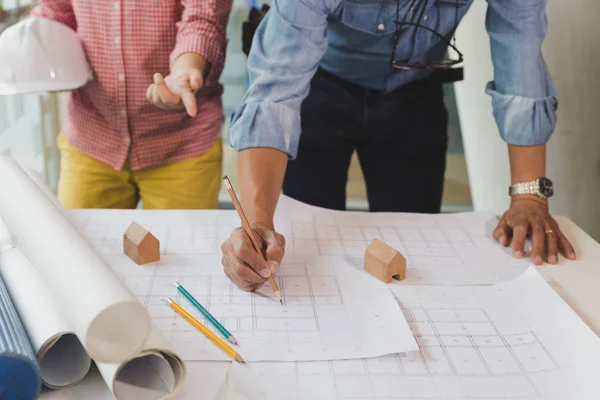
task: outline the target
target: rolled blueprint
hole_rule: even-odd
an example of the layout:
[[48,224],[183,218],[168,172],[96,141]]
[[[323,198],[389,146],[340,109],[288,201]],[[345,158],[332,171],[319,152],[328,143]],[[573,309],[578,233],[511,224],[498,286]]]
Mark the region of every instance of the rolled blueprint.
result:
[[[4,283],[0,277],[0,398],[31,400],[36,398],[40,389],[40,371],[34,353],[25,331],[7,291]],[[6,251],[8,247],[3,247],[0,251]]]
[[15,161],[6,157],[0,157],[0,180],[3,194],[0,198],[0,213],[19,248],[37,270],[67,322],[74,328],[77,336],[90,356],[98,362],[119,363],[128,360],[140,351],[149,336],[151,324],[148,312],[65,215],[63,210],[47,196]]
[[153,326],[150,336],[140,352],[129,360],[118,364],[97,363],[98,368],[112,393],[119,400],[158,400],[172,398],[180,389],[185,379],[187,371],[184,361],[175,353],[171,350],[169,345],[159,331]]
[[51,189],[43,180],[36,171],[31,168],[24,165],[20,165],[21,167],[26,173],[30,178],[47,197],[63,214],[68,220],[75,225],[70,214],[68,213],[60,203],[54,194]]
[[[187,374],[186,366],[182,359],[172,350],[164,337],[155,327],[151,325],[151,333],[139,352],[126,361],[119,363],[105,363],[95,360],[98,368],[111,393],[119,400],[135,400],[139,399],[150,400],[171,398],[181,389]],[[69,221],[70,215],[60,205],[50,189],[34,171],[24,168],[26,172],[36,184],[59,209]]]
[[[5,251],[0,253],[0,275],[4,281],[10,296],[19,315],[39,364],[42,383],[50,388],[57,389],[71,386],[81,381],[87,374],[91,365],[91,359],[76,336],[72,327],[63,317],[56,304],[52,295],[34,267],[18,248],[7,246]],[[0,216],[0,243],[6,243],[10,242],[10,236]]]

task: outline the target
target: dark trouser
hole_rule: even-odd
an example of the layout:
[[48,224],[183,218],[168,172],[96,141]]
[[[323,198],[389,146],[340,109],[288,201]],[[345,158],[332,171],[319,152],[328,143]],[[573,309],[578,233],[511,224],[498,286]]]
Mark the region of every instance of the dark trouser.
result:
[[386,211],[432,213],[440,213],[446,162],[448,114],[443,101],[443,84],[432,80],[414,82],[391,93],[385,94],[351,84],[319,69],[311,83],[311,90],[301,108],[302,130],[297,159],[288,162],[283,188],[283,193],[302,202],[325,208],[345,210],[346,186],[351,155],[356,149],[366,183],[370,211]]

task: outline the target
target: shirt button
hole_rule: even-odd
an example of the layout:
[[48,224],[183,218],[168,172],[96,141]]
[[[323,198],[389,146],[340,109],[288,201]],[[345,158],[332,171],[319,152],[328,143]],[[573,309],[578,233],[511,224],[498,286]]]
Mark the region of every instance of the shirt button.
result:
[[379,24],[377,28],[379,31],[383,31],[385,29],[385,25],[383,24]]
[[124,141],[126,144],[130,144],[130,140],[131,141],[129,137],[125,137],[124,140]]
[[124,108],[120,110],[120,112],[121,116],[125,117],[127,115],[126,108],[125,110]]
[[119,74],[118,76],[118,80],[121,82],[123,82],[125,79],[125,75],[123,74]]
[[118,45],[120,44],[120,37],[116,37],[114,40],[115,44]]
[[115,9],[119,9],[120,4],[121,3],[117,1],[116,3],[115,1],[114,7]]

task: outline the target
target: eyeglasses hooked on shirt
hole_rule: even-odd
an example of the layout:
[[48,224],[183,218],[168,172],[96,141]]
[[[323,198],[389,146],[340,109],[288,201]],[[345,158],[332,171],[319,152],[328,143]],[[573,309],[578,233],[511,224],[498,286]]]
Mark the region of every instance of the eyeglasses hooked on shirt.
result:
[[[400,19],[400,0],[397,3],[396,17],[395,21],[396,27],[394,42],[391,57],[391,67],[395,69],[402,70],[448,69],[463,62],[463,55],[452,42],[438,32],[415,21],[415,17],[418,13],[417,21],[423,20],[423,13],[426,7],[422,7],[421,13],[414,12],[411,16],[411,20],[407,22],[407,18],[413,9],[418,0],[412,0],[401,22]],[[455,51],[458,56],[455,58],[448,58],[437,61],[424,64],[420,62],[408,63],[403,63],[396,60],[396,53],[401,31],[405,26],[412,26],[418,29],[424,29],[435,35],[441,40],[447,44],[449,48]],[[458,23],[458,18],[459,2],[456,0],[455,25],[455,29]],[[453,42],[456,41],[454,37]]]

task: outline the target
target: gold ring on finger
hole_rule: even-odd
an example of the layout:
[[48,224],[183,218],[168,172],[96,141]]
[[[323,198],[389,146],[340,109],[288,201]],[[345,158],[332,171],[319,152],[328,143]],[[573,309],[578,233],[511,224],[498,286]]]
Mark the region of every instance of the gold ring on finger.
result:
[[553,233],[553,230],[552,229],[549,229],[545,230],[545,232],[546,234]]

